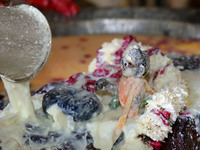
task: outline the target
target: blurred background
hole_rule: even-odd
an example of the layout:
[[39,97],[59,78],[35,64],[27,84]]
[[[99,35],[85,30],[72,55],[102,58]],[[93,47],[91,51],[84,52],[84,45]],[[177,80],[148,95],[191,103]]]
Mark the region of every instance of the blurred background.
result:
[[173,8],[179,9],[188,8],[194,8],[198,9],[200,6],[200,1],[198,0],[74,0],[75,4],[76,3],[82,7],[118,7],[156,7]]
[[[198,0],[71,0],[81,8],[96,7],[100,8],[111,7],[154,7],[171,8],[180,9],[189,8],[196,9],[200,8],[200,1]],[[11,0],[13,1],[7,0],[1,0],[1,3],[7,4],[11,2],[14,4],[24,3],[24,2],[28,1],[31,3],[38,3],[43,1],[48,4],[48,0]],[[60,1],[58,0],[53,0],[56,1]],[[68,1],[70,0],[65,0]],[[36,2],[37,1],[39,2]]]
[[70,35],[91,34],[137,34],[160,35],[185,38],[200,39],[200,29],[198,24],[200,23],[200,0],[0,0],[0,5],[15,5],[24,3],[33,5],[40,9],[44,14],[49,22],[52,32],[53,36],[62,36]]

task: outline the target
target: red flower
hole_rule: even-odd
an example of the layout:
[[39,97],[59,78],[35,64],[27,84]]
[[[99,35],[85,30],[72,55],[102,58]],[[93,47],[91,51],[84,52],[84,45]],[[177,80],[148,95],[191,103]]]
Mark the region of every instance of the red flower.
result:
[[130,43],[134,40],[136,41],[136,38],[130,35],[129,36],[125,36],[123,39],[124,41],[120,49],[115,52],[115,63],[118,64],[119,64],[122,57],[123,52],[124,52]]
[[158,53],[159,52],[161,51],[157,48],[151,48],[151,49],[144,51],[150,56],[151,56]]
[[80,8],[74,3],[70,0],[24,0],[28,2],[29,2],[29,3],[40,7],[45,9],[58,11],[59,12],[63,14],[64,15],[69,16],[73,16],[77,14],[80,10]]
[[151,141],[150,144],[153,148],[154,147],[155,150],[160,150],[160,149],[162,146],[161,142],[157,141],[159,142],[155,141]]
[[96,80],[87,80],[86,84],[82,86],[82,88],[90,92],[94,92],[95,90],[95,86]]
[[75,74],[71,76],[65,81],[67,86],[72,85],[74,85],[77,81],[78,78],[82,75],[84,75],[82,73],[79,73]]
[[157,77],[159,75],[163,75],[166,69],[170,64],[167,64],[167,65],[160,69],[155,72],[153,79],[153,82]]
[[169,121],[171,113],[170,112],[159,109],[154,108],[153,110],[154,114],[158,115],[158,117],[159,115],[161,119],[164,124],[168,126],[170,125],[170,122]]

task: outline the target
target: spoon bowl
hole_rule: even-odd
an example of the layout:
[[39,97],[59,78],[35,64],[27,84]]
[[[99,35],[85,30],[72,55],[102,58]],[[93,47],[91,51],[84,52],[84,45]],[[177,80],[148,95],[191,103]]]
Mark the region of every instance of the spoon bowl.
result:
[[41,71],[47,60],[50,52],[51,46],[51,39],[52,41],[51,31],[48,22],[44,16],[39,10],[32,6],[26,5],[20,5],[13,7],[7,7],[1,6],[0,9],[0,69],[0,76],[3,78],[12,82],[17,82],[30,80],[34,77]]

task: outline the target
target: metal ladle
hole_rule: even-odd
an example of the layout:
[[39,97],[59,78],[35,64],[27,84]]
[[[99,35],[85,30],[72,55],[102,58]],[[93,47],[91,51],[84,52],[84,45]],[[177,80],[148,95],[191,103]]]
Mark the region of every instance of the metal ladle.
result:
[[51,46],[51,40],[52,40],[50,28],[48,23],[46,19],[40,11],[34,7],[27,5],[20,5],[13,7],[7,7],[1,6],[0,9],[0,76],[3,78],[12,82],[16,82],[25,81],[29,80],[37,75],[42,69],[46,62],[50,52]]

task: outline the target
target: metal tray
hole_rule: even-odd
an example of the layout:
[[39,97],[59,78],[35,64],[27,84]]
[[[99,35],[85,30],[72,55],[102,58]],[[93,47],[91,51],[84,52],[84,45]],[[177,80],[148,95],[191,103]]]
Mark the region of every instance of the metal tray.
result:
[[185,38],[200,39],[200,10],[171,10],[167,9],[131,8],[111,8],[99,9],[85,9],[81,10],[79,14],[75,17],[66,17],[54,12],[46,12],[45,14],[50,24],[52,31],[53,36],[65,36],[69,35],[92,34],[136,34],[151,35],[170,36],[174,37]]

